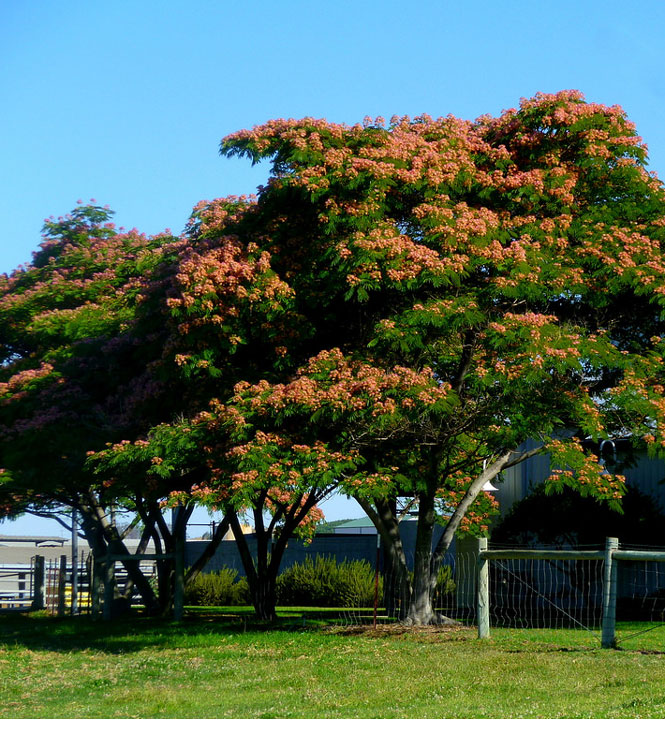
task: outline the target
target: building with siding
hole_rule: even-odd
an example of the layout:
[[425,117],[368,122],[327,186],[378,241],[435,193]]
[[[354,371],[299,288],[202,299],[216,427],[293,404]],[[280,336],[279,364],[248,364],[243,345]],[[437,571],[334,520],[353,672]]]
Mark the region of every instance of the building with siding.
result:
[[[607,469],[612,473],[620,473],[626,477],[626,483],[654,499],[663,512],[665,512],[665,463],[662,459],[649,457],[646,452],[636,453],[630,450],[627,442],[621,440],[611,441],[603,441],[602,457]],[[494,482],[498,490],[496,495],[499,502],[502,516],[506,514],[514,504],[524,498],[537,486],[545,482],[551,474],[550,458],[546,453],[535,457],[507,470]],[[530,439],[522,446],[527,450],[537,447],[538,443]],[[600,446],[594,443],[588,443],[588,447],[597,451]]]

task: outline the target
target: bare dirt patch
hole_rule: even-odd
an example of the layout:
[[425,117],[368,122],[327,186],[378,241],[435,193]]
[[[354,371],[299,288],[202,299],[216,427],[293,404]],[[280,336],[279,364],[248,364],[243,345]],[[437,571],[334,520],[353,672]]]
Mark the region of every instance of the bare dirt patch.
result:
[[448,637],[452,634],[463,633],[475,633],[475,628],[467,625],[457,624],[418,626],[411,626],[395,623],[393,624],[379,624],[375,627],[371,625],[335,626],[328,627],[326,631],[332,634],[346,636],[362,636],[372,638],[405,637],[420,639],[440,639],[444,636]]

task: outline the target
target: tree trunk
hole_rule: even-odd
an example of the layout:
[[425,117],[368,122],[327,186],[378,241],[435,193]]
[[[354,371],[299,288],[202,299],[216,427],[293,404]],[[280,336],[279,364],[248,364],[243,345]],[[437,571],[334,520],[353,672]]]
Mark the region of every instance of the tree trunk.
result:
[[432,600],[433,588],[431,582],[432,548],[433,529],[435,523],[434,494],[422,494],[419,498],[418,521],[415,550],[413,576],[412,593],[406,617],[404,623],[416,625],[427,625],[434,622],[434,612],[432,606]]
[[[266,494],[259,496],[256,502],[254,512],[255,533],[257,545],[256,560],[252,558],[247,542],[244,536],[236,513],[231,511],[228,516],[239,550],[250,589],[253,604],[257,618],[263,621],[271,622],[276,620],[277,588],[276,584],[283,556],[288,542],[301,521],[317,503],[317,495],[313,490],[304,504],[278,510],[266,528],[263,519],[263,510]],[[273,534],[278,521],[284,521],[277,536],[273,539]]]
[[231,519],[231,526],[234,531],[250,588],[250,592],[256,616],[261,621],[271,622],[277,620],[276,607],[277,600],[276,589],[276,581],[290,531],[287,524],[282,529],[279,537],[273,542],[272,537],[272,527],[266,529],[262,521],[255,517],[256,528],[257,556],[256,561],[252,558],[242,533],[237,517]]
[[252,593],[252,598],[256,616],[260,621],[272,622],[277,619],[276,610],[276,575],[266,575],[257,579],[257,583]]
[[410,574],[400,534],[400,527],[397,515],[397,508],[396,501],[377,499],[375,507],[361,497],[356,499],[372,521],[381,537],[381,542],[383,550],[384,570],[383,600],[387,615],[400,621],[406,618],[412,593]]
[[[84,531],[88,539],[94,538],[93,554],[98,562],[103,564],[103,560],[107,553],[115,555],[128,555],[129,553],[124,543],[120,538],[116,528],[110,525],[102,508],[96,502],[91,508],[81,508]],[[159,609],[156,598],[149,581],[140,569],[138,561],[125,561],[123,564],[127,572],[140,594],[147,611],[151,614],[157,613]],[[85,530],[87,525],[90,529],[91,535]]]
[[228,513],[231,527],[233,531],[249,587],[252,601],[257,617],[264,621],[272,621],[276,618],[274,588],[267,584],[266,576],[260,576],[257,572],[257,567],[251,553],[246,539],[243,534],[238,517],[234,510]]
[[383,591],[383,601],[387,616],[401,621],[405,619],[407,615],[409,602],[411,598],[411,584],[409,571],[404,556],[400,557],[393,546],[384,550]]

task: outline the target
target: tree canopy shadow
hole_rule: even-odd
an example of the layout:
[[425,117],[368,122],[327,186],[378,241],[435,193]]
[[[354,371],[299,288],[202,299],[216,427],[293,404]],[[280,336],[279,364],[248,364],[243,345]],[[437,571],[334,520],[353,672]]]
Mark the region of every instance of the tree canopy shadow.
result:
[[37,651],[63,652],[96,651],[113,654],[133,653],[148,648],[197,647],[206,637],[236,636],[254,632],[286,631],[303,628],[302,616],[284,617],[273,623],[262,622],[250,616],[220,613],[186,614],[182,621],[175,623],[172,619],[151,617],[134,612],[109,622],[93,620],[87,617],[56,617],[4,611],[0,613],[0,647],[22,646]]

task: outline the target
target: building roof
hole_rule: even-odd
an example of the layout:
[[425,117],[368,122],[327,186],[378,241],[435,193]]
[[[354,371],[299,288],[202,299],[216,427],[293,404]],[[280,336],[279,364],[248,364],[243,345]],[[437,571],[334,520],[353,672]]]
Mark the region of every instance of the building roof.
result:
[[0,546],[18,546],[16,545],[37,547],[42,546],[61,546],[70,540],[64,537],[46,536],[18,536],[0,535]]
[[350,533],[355,534],[376,534],[376,529],[371,520],[367,517],[362,517],[364,518],[353,519],[335,526],[332,532],[335,534],[346,534]]

